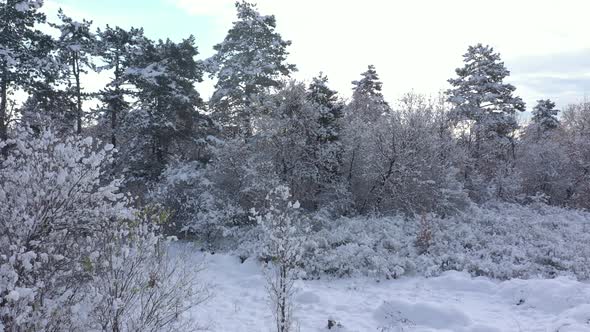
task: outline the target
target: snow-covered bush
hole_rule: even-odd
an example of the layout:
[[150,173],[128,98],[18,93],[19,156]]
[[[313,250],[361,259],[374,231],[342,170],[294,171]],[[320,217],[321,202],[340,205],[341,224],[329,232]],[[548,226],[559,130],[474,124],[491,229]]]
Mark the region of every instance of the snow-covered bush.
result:
[[161,202],[171,211],[171,227],[168,231],[177,232],[181,235],[188,235],[193,236],[203,241],[208,245],[213,246],[225,237],[231,235],[235,225],[239,224],[238,220],[245,212],[236,204],[213,182],[209,178],[213,176],[214,166],[206,166],[199,162],[177,162],[169,165],[163,173],[158,186],[152,194],[154,200]]
[[35,134],[19,128],[14,137],[2,143],[0,149],[5,149],[7,155],[0,163],[0,293],[0,330],[13,331],[51,331],[109,329],[115,331],[159,331],[172,328],[183,311],[199,303],[207,295],[197,288],[195,274],[166,256],[166,242],[159,232],[160,222],[166,219],[159,210],[135,211],[128,197],[119,191],[119,180],[109,181],[106,173],[110,168],[112,146],[97,147],[99,143],[77,137],[59,138],[49,130]]
[[462,214],[444,219],[432,218],[430,223],[433,240],[425,254],[416,247],[415,238],[421,232],[418,218],[394,217],[366,217],[344,218],[316,223],[321,226],[309,235],[302,261],[302,267],[308,277],[365,275],[395,277],[407,274],[416,274],[428,276],[437,275],[447,270],[463,270],[475,275],[481,275],[504,279],[514,278],[551,277],[567,275],[586,280],[590,278],[590,249],[587,244],[590,239],[590,213],[538,204],[527,206],[504,203],[491,203],[483,207],[473,206]]
[[338,277],[358,275],[367,275],[379,277],[398,277],[410,270],[412,265],[410,257],[415,257],[414,241],[416,237],[416,222],[412,220],[408,221],[402,217],[385,217],[381,218],[371,217],[340,218],[335,220],[326,220],[322,217],[316,217],[321,219],[314,224],[322,224],[320,228],[313,231],[306,242],[302,265],[307,277],[311,278],[320,277],[325,274]]
[[7,156],[0,163],[0,256],[0,322],[6,330],[59,330],[73,328],[82,322],[76,320],[76,316],[85,314],[80,305],[83,300],[83,290],[80,286],[91,280],[92,276],[85,263],[94,255],[96,238],[112,220],[122,219],[131,217],[126,197],[118,191],[118,181],[106,182],[101,180],[110,159],[109,144],[101,149],[96,149],[91,138],[81,140],[75,137],[61,140],[50,131],[43,131],[37,136],[25,130],[19,130],[14,137],[0,144],[3,149],[6,145]]
[[92,328],[113,331],[173,331],[190,330],[180,318],[185,312],[206,300],[210,294],[197,280],[200,267],[184,262],[181,255],[169,255],[169,240],[159,235],[160,227],[166,223],[169,215],[156,206],[148,206],[138,212],[135,219],[120,221],[100,239],[96,260],[87,261],[88,267],[96,271],[90,293],[97,300],[90,320]]
[[586,245],[590,239],[590,215],[586,212],[555,207],[542,204],[523,206],[515,204],[497,203],[479,207],[474,207],[467,213],[460,217],[438,221],[439,225],[435,235],[437,240],[431,249],[431,258],[441,270],[465,270],[474,275],[482,275],[505,279],[513,278],[552,277],[559,275],[571,275],[583,280],[590,279],[590,248]]

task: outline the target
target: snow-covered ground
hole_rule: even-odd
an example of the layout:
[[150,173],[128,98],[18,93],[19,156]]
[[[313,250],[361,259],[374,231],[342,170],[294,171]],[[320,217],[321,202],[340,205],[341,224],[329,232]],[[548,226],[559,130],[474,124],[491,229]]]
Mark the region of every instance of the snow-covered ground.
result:
[[[432,278],[406,277],[396,280],[377,280],[372,278],[327,279],[296,282],[295,314],[299,331],[327,331],[328,318],[335,320],[343,326],[332,331],[441,331],[498,332],[503,331],[575,332],[590,331],[590,284],[567,278],[499,281],[481,277],[475,278],[460,272],[447,272],[441,276]],[[207,303],[193,310],[189,315],[212,331],[225,332],[259,332],[272,331],[272,317],[269,308],[261,265],[251,260],[241,264],[237,257],[224,254],[206,255],[197,252],[189,258],[195,262],[205,260],[206,268],[201,275],[204,281],[212,286],[213,296]]]

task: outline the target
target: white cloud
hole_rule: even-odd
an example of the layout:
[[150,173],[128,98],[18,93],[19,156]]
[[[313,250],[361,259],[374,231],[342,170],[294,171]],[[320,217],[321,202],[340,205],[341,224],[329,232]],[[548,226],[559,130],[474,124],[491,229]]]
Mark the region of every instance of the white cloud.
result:
[[[590,2],[583,0],[566,0],[558,2],[546,0],[529,1],[497,0],[441,0],[384,1],[374,0],[354,1],[332,0],[257,0],[261,13],[274,14],[277,18],[278,29],[285,38],[293,41],[290,60],[298,65],[300,71],[296,76],[301,79],[308,79],[322,70],[329,76],[333,86],[346,95],[350,95],[350,82],[366,69],[366,65],[375,64],[382,78],[386,95],[392,99],[411,89],[432,94],[446,87],[446,80],[454,74],[454,69],[461,64],[461,57],[468,45],[479,42],[491,44],[502,54],[510,70],[511,59],[544,54],[555,54],[590,48],[590,40],[586,37],[590,28],[590,22],[586,17],[590,7]],[[234,15],[233,0],[171,0],[191,14],[223,17],[219,22],[229,28]],[[522,88],[528,94],[523,96],[530,102],[540,96],[531,95],[532,89]]]

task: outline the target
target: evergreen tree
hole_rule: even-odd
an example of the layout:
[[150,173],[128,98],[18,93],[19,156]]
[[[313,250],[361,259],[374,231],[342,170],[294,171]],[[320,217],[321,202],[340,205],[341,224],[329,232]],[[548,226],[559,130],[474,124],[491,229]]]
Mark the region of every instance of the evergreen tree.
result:
[[51,37],[36,29],[37,25],[45,23],[46,17],[39,10],[43,2],[34,0],[8,0],[0,2],[0,140],[6,140],[9,118],[8,110],[10,103],[9,98],[16,89],[23,89],[30,92],[35,83],[42,80],[41,70],[51,64],[48,55],[52,45]]
[[548,99],[544,100],[538,100],[537,105],[533,108],[532,115],[532,122],[537,126],[537,131],[539,135],[550,130],[557,128],[559,125],[559,121],[557,117],[559,110],[555,109],[555,103]]
[[82,130],[83,111],[82,104],[84,98],[81,80],[81,75],[86,73],[94,67],[91,61],[91,57],[96,51],[96,36],[90,31],[91,21],[84,20],[80,22],[75,21],[64,14],[63,10],[59,9],[58,16],[62,23],[51,25],[60,30],[61,34],[57,42],[58,50],[60,59],[63,64],[68,67],[66,74],[68,82],[68,94],[73,98],[75,107],[74,111],[76,119],[76,133],[80,134]]
[[514,190],[518,180],[513,177],[513,162],[515,158],[515,145],[514,134],[518,126],[515,113],[525,111],[525,104],[520,97],[514,96],[515,87],[503,81],[510,73],[505,67],[498,53],[491,47],[479,44],[469,47],[467,53],[463,55],[465,66],[456,70],[457,78],[448,79],[453,88],[447,91],[449,101],[454,106],[453,117],[455,121],[468,129],[462,142],[465,143],[469,158],[463,170],[464,176],[468,182],[466,186],[472,190],[472,194],[486,194],[495,191],[495,195],[502,197],[510,196],[508,192]]
[[339,120],[342,116],[343,108],[344,105],[339,101],[336,91],[329,88],[327,84],[328,82],[328,77],[320,73],[319,76],[313,78],[308,90],[308,99],[317,105],[320,113],[319,120],[322,130],[318,139],[323,142],[332,142],[338,140],[340,127],[339,124]]
[[462,120],[471,120],[475,122],[477,139],[483,139],[482,134],[492,131],[502,137],[506,137],[518,127],[514,116],[517,111],[522,113],[525,109],[525,105],[521,98],[513,95],[516,88],[512,85],[502,81],[511,74],[504,66],[499,53],[495,53],[492,47],[478,44],[469,47],[467,53],[463,55],[465,66],[456,70],[458,78],[448,79],[453,88],[447,91],[449,100],[455,107],[456,116]]
[[194,83],[202,81],[202,64],[194,59],[198,53],[194,37],[191,36],[178,44],[168,40],[155,43],[146,39],[141,50],[134,58],[132,65],[126,71],[131,83],[136,87],[137,108],[129,115],[125,125],[130,145],[126,148],[142,151],[137,161],[156,167],[154,175],[158,174],[169,159],[173,148],[183,141],[192,143],[196,143],[196,134],[203,134],[195,128],[205,119],[198,112],[197,108],[202,107],[202,100],[199,94],[195,89]]
[[278,88],[282,86],[281,78],[289,76],[296,69],[295,65],[285,63],[288,53],[286,49],[292,42],[283,40],[279,33],[275,32],[276,22],[274,15],[265,16],[259,14],[255,5],[247,2],[242,1],[236,3],[238,20],[235,22],[222,43],[215,45],[214,49],[217,53],[208,60],[208,68],[212,77],[217,76],[216,90],[211,98],[210,103],[216,119],[222,126],[235,128],[246,137],[252,134],[251,116],[251,104],[259,94],[271,88]]
[[[308,89],[307,97],[319,114],[317,121],[319,122],[317,143],[314,146],[316,164],[318,169],[318,174],[316,195],[326,202],[326,195],[330,194],[334,197],[337,187],[340,183],[339,179],[341,172],[343,160],[343,147],[341,143],[341,130],[344,105],[339,99],[336,91],[329,88],[327,84],[328,80],[327,76],[320,73],[318,77],[314,77]],[[329,200],[334,200],[331,196]]]
[[362,73],[362,79],[352,82],[353,86],[353,92],[352,101],[349,106],[348,109],[365,120],[363,121],[372,122],[377,121],[381,115],[390,112],[390,106],[385,100],[382,94],[382,83],[373,65],[369,65],[367,71]]
[[75,114],[63,110],[73,109],[75,106],[65,92],[57,88],[60,82],[59,78],[61,75],[61,70],[52,70],[43,74],[44,80],[35,83],[29,94],[29,96],[20,108],[21,118],[34,132],[38,133],[45,128],[49,127],[61,136],[73,130],[75,121]]
[[128,31],[118,27],[112,28],[107,25],[104,31],[99,29],[97,33],[99,37],[99,53],[105,64],[100,70],[113,70],[113,78],[103,90],[101,94],[101,98],[105,105],[106,114],[110,116],[110,139],[113,146],[117,146],[117,138],[118,118],[123,111],[129,108],[129,103],[125,100],[125,96],[131,93],[123,88],[127,78],[125,74],[126,69],[130,67],[133,55],[140,51],[141,44],[145,38],[143,35],[143,29],[132,28]]

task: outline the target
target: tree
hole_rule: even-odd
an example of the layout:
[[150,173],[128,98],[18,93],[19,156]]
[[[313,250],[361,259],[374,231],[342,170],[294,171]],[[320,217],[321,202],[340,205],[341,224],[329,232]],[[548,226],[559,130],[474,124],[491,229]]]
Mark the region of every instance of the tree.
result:
[[198,263],[187,264],[185,253],[171,254],[169,250],[170,241],[162,233],[162,229],[168,221],[169,214],[159,206],[146,206],[135,213],[133,220],[117,220],[99,236],[96,246],[97,254],[85,263],[95,276],[87,296],[95,299],[92,310],[85,324],[86,330],[119,331],[148,331],[152,332],[167,331],[185,331],[199,329],[201,326],[186,326],[192,322],[181,319],[183,313],[206,301],[209,297],[209,292],[198,279],[202,266]]
[[355,121],[348,125],[345,137],[345,146],[347,151],[345,163],[348,173],[350,190],[357,209],[360,213],[377,212],[399,212],[411,215],[434,212],[444,215],[452,214],[466,206],[467,198],[460,183],[457,179],[457,171],[454,165],[457,153],[450,129],[447,125],[447,115],[443,103],[428,100],[422,96],[408,92],[400,101],[394,112],[386,113],[380,117],[380,121],[370,124],[360,121]]
[[539,136],[548,131],[557,128],[559,125],[559,121],[557,117],[559,110],[555,109],[555,103],[548,99],[544,100],[538,100],[537,105],[533,108],[532,115],[532,121],[535,125],[537,130],[537,135]]
[[[505,67],[498,53],[491,47],[479,44],[469,47],[467,52],[463,55],[465,66],[456,69],[457,77],[448,80],[453,87],[447,91],[449,102],[453,104],[455,121],[468,129],[468,135],[463,135],[463,141],[474,164],[464,167],[463,171],[468,181],[486,183],[491,179],[500,180],[509,175],[511,171],[510,161],[514,161],[514,152],[515,146],[514,133],[518,126],[515,113],[525,111],[525,105],[521,98],[513,95],[515,89],[513,85],[502,82],[510,73]],[[505,196],[506,186],[500,181],[496,182],[492,181],[492,186],[498,196]],[[476,179],[479,175],[483,175],[484,179]],[[475,191],[486,191],[487,189],[476,189]],[[474,189],[474,183],[469,186]]]
[[557,117],[558,111],[555,107],[555,103],[547,99],[538,101],[532,112],[532,121],[525,129],[519,140],[517,165],[522,181],[522,192],[532,199],[541,200],[549,204],[562,205],[568,202],[567,191],[572,185],[571,177],[573,169],[569,162],[566,134],[560,127],[560,123]]
[[317,144],[315,144],[315,153],[319,175],[318,182],[317,195],[323,197],[319,197],[318,201],[332,201],[339,198],[338,192],[340,191],[342,183],[341,179],[343,162],[343,157],[344,149],[342,145],[342,124],[345,104],[338,97],[338,93],[328,87],[328,77],[320,73],[318,77],[314,77],[308,89],[308,98],[312,103],[313,108],[317,109],[319,126],[318,131]]
[[238,20],[234,22],[223,42],[214,46],[216,53],[207,61],[208,69],[212,77],[218,77],[214,92],[209,102],[215,118],[222,126],[236,129],[245,137],[251,136],[253,129],[251,123],[252,116],[250,106],[260,93],[272,88],[278,88],[282,86],[281,77],[287,77],[296,69],[295,65],[286,63],[286,58],[288,54],[286,49],[292,42],[283,40],[279,33],[275,32],[276,22],[274,15],[265,16],[259,14],[255,5],[244,1],[236,2]]
[[568,194],[567,197],[570,205],[586,209],[590,207],[590,102],[585,101],[577,104],[569,105],[563,114],[562,126],[565,132],[564,144],[567,150],[567,159],[570,163],[570,168],[571,186],[567,189]]
[[58,14],[61,24],[52,24],[52,26],[60,30],[61,34],[57,41],[58,52],[60,61],[68,68],[66,75],[68,83],[68,90],[67,94],[75,100],[76,133],[80,135],[82,131],[83,109],[82,101],[85,97],[82,90],[81,75],[86,73],[94,67],[91,61],[91,56],[96,53],[96,36],[89,30],[92,22],[84,20],[80,22],[75,21],[64,14],[63,10],[60,9]]
[[308,99],[317,105],[320,115],[319,121],[321,128],[321,132],[318,138],[321,142],[333,142],[339,139],[340,124],[339,122],[343,115],[344,104],[339,101],[338,94],[335,90],[331,90],[328,86],[328,77],[320,73],[318,76],[313,78],[308,90]]
[[42,79],[39,72],[52,61],[48,56],[52,43],[51,37],[36,29],[37,25],[45,23],[45,15],[39,11],[43,2],[34,0],[7,0],[0,2],[0,111],[0,140],[6,140],[8,136],[8,124],[10,120],[9,109],[10,104],[9,99],[12,93],[17,89],[31,90],[34,82]]
[[353,113],[367,121],[372,122],[377,121],[382,114],[390,112],[390,106],[385,100],[382,94],[382,82],[380,82],[379,77],[373,65],[369,65],[367,71],[361,74],[362,79],[357,81],[353,81],[353,94],[349,109],[353,109],[355,110],[350,112]]
[[318,195],[327,189],[334,180],[335,174],[338,170],[338,143],[323,140],[325,132],[322,123],[323,107],[309,100],[309,96],[303,83],[291,82],[275,94],[267,96],[260,112],[260,124],[257,123],[258,132],[253,138],[253,144],[272,161],[278,178],[290,187],[295,198],[300,201],[305,208],[316,209],[320,203]]
[[129,104],[124,98],[131,93],[122,87],[127,81],[126,70],[131,66],[133,57],[141,50],[141,46],[144,41],[143,29],[132,28],[129,30],[125,30],[119,27],[111,28],[108,24],[104,30],[98,30],[97,35],[99,38],[98,44],[99,54],[105,64],[99,70],[113,70],[113,78],[103,90],[101,94],[102,100],[104,102],[107,115],[110,115],[110,140],[112,145],[117,147],[117,140],[118,118],[123,111],[129,108]]
[[[515,86],[502,82],[510,73],[505,67],[498,53],[494,53],[493,47],[478,44],[469,47],[467,53],[463,55],[465,66],[456,70],[457,78],[448,79],[453,88],[447,91],[448,99],[455,107],[456,116],[460,119],[475,121],[477,129],[494,131],[500,135],[508,135],[518,127],[513,117],[517,111],[521,112],[525,110],[525,105],[521,98],[513,96]],[[486,133],[477,132],[481,135]]]
[[122,151],[132,162],[139,163],[135,171],[153,178],[158,176],[165,165],[175,154],[188,151],[180,148],[183,144],[190,144],[193,148],[205,144],[201,137],[208,135],[206,127],[210,125],[207,118],[199,113],[198,108],[202,106],[202,99],[193,84],[202,80],[202,65],[194,58],[198,54],[194,37],[191,36],[178,44],[168,40],[155,43],[146,39],[142,44],[142,49],[134,57],[132,64],[125,73],[136,89],[135,95],[137,99],[136,106],[126,117],[123,129],[126,133],[126,148]]
[[[392,114],[390,106],[385,100],[381,92],[382,88],[382,84],[373,65],[369,65],[367,71],[362,73],[362,79],[356,81],[352,81],[353,87],[352,101],[344,108],[343,131],[344,158],[348,190],[352,193],[359,193],[357,185],[364,186],[369,184],[362,181],[362,175],[372,156],[376,128],[383,125]],[[367,205],[361,202],[361,205]],[[365,209],[360,207],[361,210]]]

